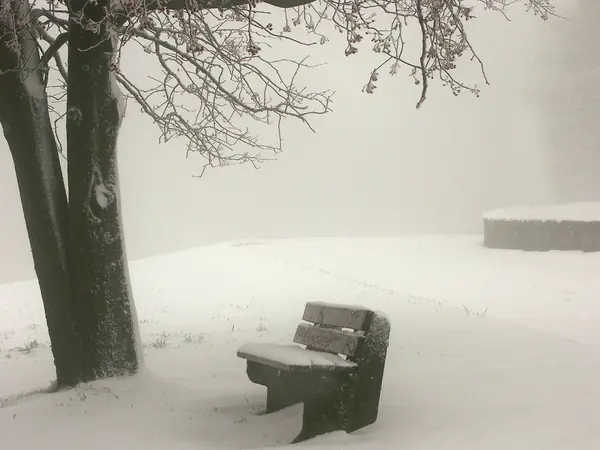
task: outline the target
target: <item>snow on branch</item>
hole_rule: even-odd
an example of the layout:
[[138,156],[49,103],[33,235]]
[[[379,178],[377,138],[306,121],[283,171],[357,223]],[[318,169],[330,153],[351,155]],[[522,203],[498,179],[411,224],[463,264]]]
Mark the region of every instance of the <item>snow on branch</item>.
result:
[[[416,104],[418,108],[425,102],[430,84],[437,83],[446,86],[456,95],[465,91],[479,96],[479,87],[457,78],[455,68],[471,60],[480,66],[483,82],[487,83],[487,76],[482,62],[467,34],[468,25],[482,11],[489,10],[508,17],[509,7],[519,4],[545,20],[556,13],[549,0],[367,0],[89,0],[79,12],[70,12],[65,0],[41,0],[45,7],[33,9],[29,15],[30,26],[35,26],[39,37],[49,45],[43,53],[43,63],[53,63],[66,80],[66,69],[60,57],[59,43],[67,38],[69,21],[77,21],[89,30],[111,27],[111,34],[119,36],[120,47],[136,45],[152,58],[155,68],[142,80],[123,72],[119,51],[112,70],[118,83],[128,98],[134,100],[161,130],[163,141],[183,136],[189,151],[199,152],[210,166],[246,162],[257,163],[281,149],[281,123],[286,118],[298,120],[310,126],[310,117],[329,112],[332,92],[328,90],[313,92],[301,84],[302,73],[312,68],[306,59],[275,57],[272,46],[305,46],[327,43],[330,33],[340,33],[345,39],[345,55],[351,56],[366,48],[380,56],[377,66],[366,68],[365,93],[374,94],[381,76],[402,73],[412,78],[419,90]],[[270,125],[278,136],[273,143],[260,136]],[[87,17],[88,9],[96,11]]]
[[[218,9],[225,10],[237,6],[247,5],[249,0],[162,0],[146,0],[144,3],[146,10],[163,9],[170,10],[193,9]],[[316,0],[263,0],[263,2],[282,9],[292,8],[311,3]],[[123,0],[112,0],[118,2]]]
[[[157,68],[141,87],[139,81],[121,71],[117,79],[124,90],[160,128],[163,141],[184,136],[188,152],[199,152],[206,160],[206,167],[249,162],[256,165],[282,149],[281,126],[284,119],[295,119],[311,127],[309,117],[329,112],[332,91],[311,91],[299,82],[300,73],[313,67],[304,59],[272,57],[261,51],[259,45],[277,40],[298,44],[311,45],[275,33],[272,24],[265,24],[258,20],[258,13],[251,8],[240,8],[219,14],[207,9],[177,11],[171,14],[155,11],[138,15],[120,28],[122,43],[134,42],[155,59]],[[266,132],[270,129],[274,131],[270,140],[264,138],[258,130]]]

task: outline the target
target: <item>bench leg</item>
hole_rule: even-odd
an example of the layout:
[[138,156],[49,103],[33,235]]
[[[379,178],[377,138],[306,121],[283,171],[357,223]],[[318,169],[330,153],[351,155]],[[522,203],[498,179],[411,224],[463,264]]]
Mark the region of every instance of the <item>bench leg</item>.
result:
[[301,401],[288,387],[280,380],[271,380],[271,384],[267,385],[267,393],[266,414],[271,413],[293,405]]
[[290,378],[288,374],[273,368],[251,361],[247,361],[247,373],[250,380],[255,383],[267,387],[267,395],[266,414],[271,413],[300,402],[302,401],[298,392],[293,389],[295,385],[294,380]]
[[312,395],[304,401],[304,405],[302,429],[298,436],[291,443],[298,443],[322,434],[345,429],[344,428],[342,409],[342,389],[337,389],[331,392]]

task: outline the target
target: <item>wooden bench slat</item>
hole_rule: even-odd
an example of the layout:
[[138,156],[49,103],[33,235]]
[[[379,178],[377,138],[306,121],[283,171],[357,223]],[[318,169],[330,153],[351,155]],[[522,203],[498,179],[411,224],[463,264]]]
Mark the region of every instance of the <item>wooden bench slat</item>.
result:
[[342,354],[348,356],[354,356],[356,353],[361,341],[364,337],[354,332],[345,331],[333,329],[316,327],[306,324],[300,324],[297,329],[294,339],[295,344],[296,343],[305,345],[311,349],[316,349],[327,352],[337,354]]
[[303,316],[303,320],[314,323],[329,326],[348,328],[356,330],[365,330],[368,326],[369,322],[372,318],[373,312],[363,307],[355,306],[331,304],[318,302],[307,302]]
[[317,351],[306,350],[296,345],[288,345],[270,344],[266,343],[264,344],[247,344],[240,347],[237,353],[238,357],[266,365],[280,370],[289,371],[296,369],[301,369],[314,368],[333,371],[342,370],[351,370],[357,367],[356,363],[344,359],[339,356]]

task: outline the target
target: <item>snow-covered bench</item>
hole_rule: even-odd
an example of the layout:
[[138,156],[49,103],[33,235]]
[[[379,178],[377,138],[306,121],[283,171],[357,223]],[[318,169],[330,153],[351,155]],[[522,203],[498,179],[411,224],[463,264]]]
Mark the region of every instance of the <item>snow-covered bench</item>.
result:
[[270,413],[300,402],[304,403],[302,430],[293,442],[299,442],[324,433],[338,430],[353,431],[373,423],[377,419],[380,395],[390,331],[389,321],[383,315],[361,307],[310,302],[305,307],[303,320],[311,323],[302,323],[298,326],[293,342],[305,346],[268,344],[247,344],[238,349],[238,356],[247,360],[247,373],[250,381],[267,387],[267,399],[266,412]]

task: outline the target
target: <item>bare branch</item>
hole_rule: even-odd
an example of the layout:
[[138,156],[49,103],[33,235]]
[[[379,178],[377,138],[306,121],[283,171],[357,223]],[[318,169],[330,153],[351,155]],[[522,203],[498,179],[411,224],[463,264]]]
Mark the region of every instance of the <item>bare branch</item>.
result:
[[60,48],[68,41],[68,33],[62,33],[55,39],[47,32],[44,29],[38,28],[38,31],[43,40],[50,44],[50,45],[43,55],[42,60],[47,66],[49,64],[50,58],[53,58],[60,74],[64,82],[66,83],[68,78],[68,73],[61,56],[59,52]]
[[[179,10],[191,8],[195,6],[200,9],[220,9],[224,10],[243,5],[247,5],[249,4],[248,0],[191,0],[170,0],[161,2],[159,1],[151,0],[146,3],[146,9],[151,10],[153,9],[164,8],[168,10]],[[311,3],[316,0],[263,0],[263,2],[279,8],[293,8]]]
[[422,41],[421,53],[419,61],[419,69],[421,73],[422,77],[422,87],[421,96],[419,100],[416,105],[416,107],[418,110],[426,99],[428,84],[426,61],[427,51],[427,36],[426,25],[425,20],[423,15],[422,0],[416,0],[416,6],[417,16],[421,30],[421,43]]
[[[161,141],[182,137],[188,152],[198,152],[206,159],[206,167],[248,162],[255,165],[282,149],[282,126],[287,118],[299,121],[311,128],[310,117],[329,112],[333,92],[326,90],[314,92],[302,85],[303,73],[313,67],[305,57],[284,57],[292,53],[287,45],[308,49],[318,43],[327,44],[329,32],[336,31],[343,35],[345,56],[353,56],[365,45],[382,58],[365,71],[369,78],[362,91],[373,95],[383,72],[394,75],[404,71],[419,86],[418,109],[426,102],[429,87],[436,82],[447,87],[456,95],[464,91],[479,95],[478,86],[457,78],[455,69],[460,64],[475,61],[486,84],[488,80],[483,63],[467,33],[468,23],[476,18],[474,7],[499,13],[508,19],[509,7],[519,3],[545,20],[556,14],[549,0],[472,0],[470,7],[462,0],[95,0],[74,12],[68,0],[40,0],[46,7],[32,10],[25,21],[11,22],[11,16],[0,17],[0,38],[18,41],[20,31],[33,27],[47,46],[42,52],[42,62],[48,66],[52,59],[66,84],[67,71],[60,57],[60,48],[68,39],[69,25],[77,24],[87,31],[101,31],[119,42],[110,68],[122,89],[161,130]],[[119,62],[124,46],[136,45],[151,57],[148,74],[136,77],[121,71]],[[64,101],[64,86],[46,86],[51,107]],[[1,24],[4,19],[14,25],[2,28]],[[52,111],[60,120],[64,112]]]
[[44,37],[50,44],[42,56],[42,62],[47,65],[49,63],[50,59],[56,57],[60,48],[68,41],[69,35],[67,32],[61,33],[55,40],[48,34],[44,30]]

